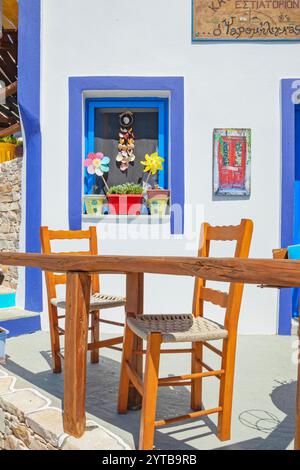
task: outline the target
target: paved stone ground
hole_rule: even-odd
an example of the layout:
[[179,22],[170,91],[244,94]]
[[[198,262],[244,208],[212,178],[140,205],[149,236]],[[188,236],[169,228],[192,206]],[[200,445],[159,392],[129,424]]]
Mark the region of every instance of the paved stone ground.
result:
[[[238,345],[232,440],[225,443],[220,442],[215,435],[215,418],[187,422],[160,429],[156,434],[156,447],[163,450],[172,449],[192,450],[197,449],[288,449],[293,447],[296,382],[296,368],[291,359],[295,354],[296,338],[269,336],[240,336]],[[119,416],[116,412],[117,391],[118,387],[120,353],[102,349],[100,365],[89,364],[87,386],[87,411],[89,417],[121,437],[133,448],[138,441],[139,412],[130,412],[126,415]],[[49,335],[44,332],[34,334],[8,340],[8,350],[9,358],[5,368],[22,379],[20,383],[31,383],[51,398],[54,406],[59,406],[63,396],[63,375],[53,375],[50,368]],[[169,417],[179,414],[185,414],[189,409],[189,392],[187,388],[160,389],[158,413],[158,417]],[[188,355],[169,356],[165,355],[162,360],[161,372],[163,376],[181,373],[188,371],[189,365]],[[216,406],[218,395],[218,380],[212,378],[206,379],[205,392],[205,406]],[[218,366],[208,353],[205,362]]]

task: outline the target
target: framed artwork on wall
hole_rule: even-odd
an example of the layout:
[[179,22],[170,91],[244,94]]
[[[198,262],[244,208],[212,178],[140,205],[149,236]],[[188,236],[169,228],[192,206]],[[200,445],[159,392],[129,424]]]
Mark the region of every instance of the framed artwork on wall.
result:
[[215,196],[245,197],[249,197],[251,192],[251,129],[214,129],[213,136],[213,192]]

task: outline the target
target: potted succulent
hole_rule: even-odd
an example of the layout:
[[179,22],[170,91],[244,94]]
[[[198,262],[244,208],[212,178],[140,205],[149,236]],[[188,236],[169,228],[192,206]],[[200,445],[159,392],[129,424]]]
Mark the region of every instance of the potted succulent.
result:
[[0,364],[5,364],[6,360],[6,353],[5,355],[6,349],[6,340],[10,332],[0,326]]
[[126,183],[124,184],[110,187],[107,192],[107,197],[109,205],[109,210],[110,214],[123,215],[139,215],[141,214],[143,195],[144,190],[142,186],[138,184],[130,183]]
[[163,165],[164,159],[156,152],[150,155],[148,154],[145,155],[145,160],[140,163],[145,166],[144,173],[148,173],[147,179],[144,183],[144,187],[147,193],[148,204],[150,211],[150,215],[157,215],[162,216],[166,214],[170,194],[169,190],[164,189],[159,187],[158,185],[154,185],[154,189],[149,184],[150,176],[156,175],[158,171],[163,169]]
[[[109,173],[109,168],[110,158],[106,156],[100,152],[97,153],[89,153],[86,160],[84,161],[84,165],[87,170],[87,173],[91,175],[96,175],[101,177],[103,181],[105,187],[108,192],[109,188],[103,174]],[[93,194],[89,195],[84,195],[84,202],[87,214],[90,215],[98,215],[102,214],[103,208],[103,204],[106,198],[105,194]]]

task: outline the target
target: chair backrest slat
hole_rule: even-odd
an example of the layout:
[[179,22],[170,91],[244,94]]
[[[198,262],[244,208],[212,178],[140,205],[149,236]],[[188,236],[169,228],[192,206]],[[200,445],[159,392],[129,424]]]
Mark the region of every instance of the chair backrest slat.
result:
[[[59,230],[55,231],[51,230],[48,229],[48,236],[50,240],[63,240],[70,239],[68,240],[81,239],[90,239],[91,237],[91,232],[89,229],[88,231],[78,230],[68,231],[70,230]],[[41,229],[47,229],[47,227],[41,227]]]
[[240,225],[238,226],[212,226],[208,225],[207,234],[207,239],[211,241],[211,240],[220,241],[233,241],[238,240],[239,236],[240,236],[241,230]]
[[228,294],[214,289],[203,287],[201,289],[201,299],[204,301],[210,302],[223,308],[227,308],[228,298]]
[[[53,254],[84,255],[98,255],[98,244],[96,227],[90,227],[89,230],[74,230],[76,231],[59,230],[55,231],[51,230],[47,227],[41,227],[40,232],[41,238],[42,252],[45,254]],[[76,252],[72,251],[66,252],[59,252],[52,250],[51,242],[55,240],[88,240],[89,244],[89,250]],[[48,293],[48,299],[57,298],[56,285],[66,285],[66,275],[57,273],[45,272],[45,275]],[[97,274],[92,275],[92,292],[95,293],[100,291],[100,286],[99,275]]]

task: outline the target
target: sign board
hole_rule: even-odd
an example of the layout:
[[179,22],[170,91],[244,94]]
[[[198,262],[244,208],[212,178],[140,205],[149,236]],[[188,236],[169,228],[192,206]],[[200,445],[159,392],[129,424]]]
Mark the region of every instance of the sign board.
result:
[[300,0],[193,0],[193,41],[210,40],[227,40],[234,41],[247,40],[249,41],[300,40]]

